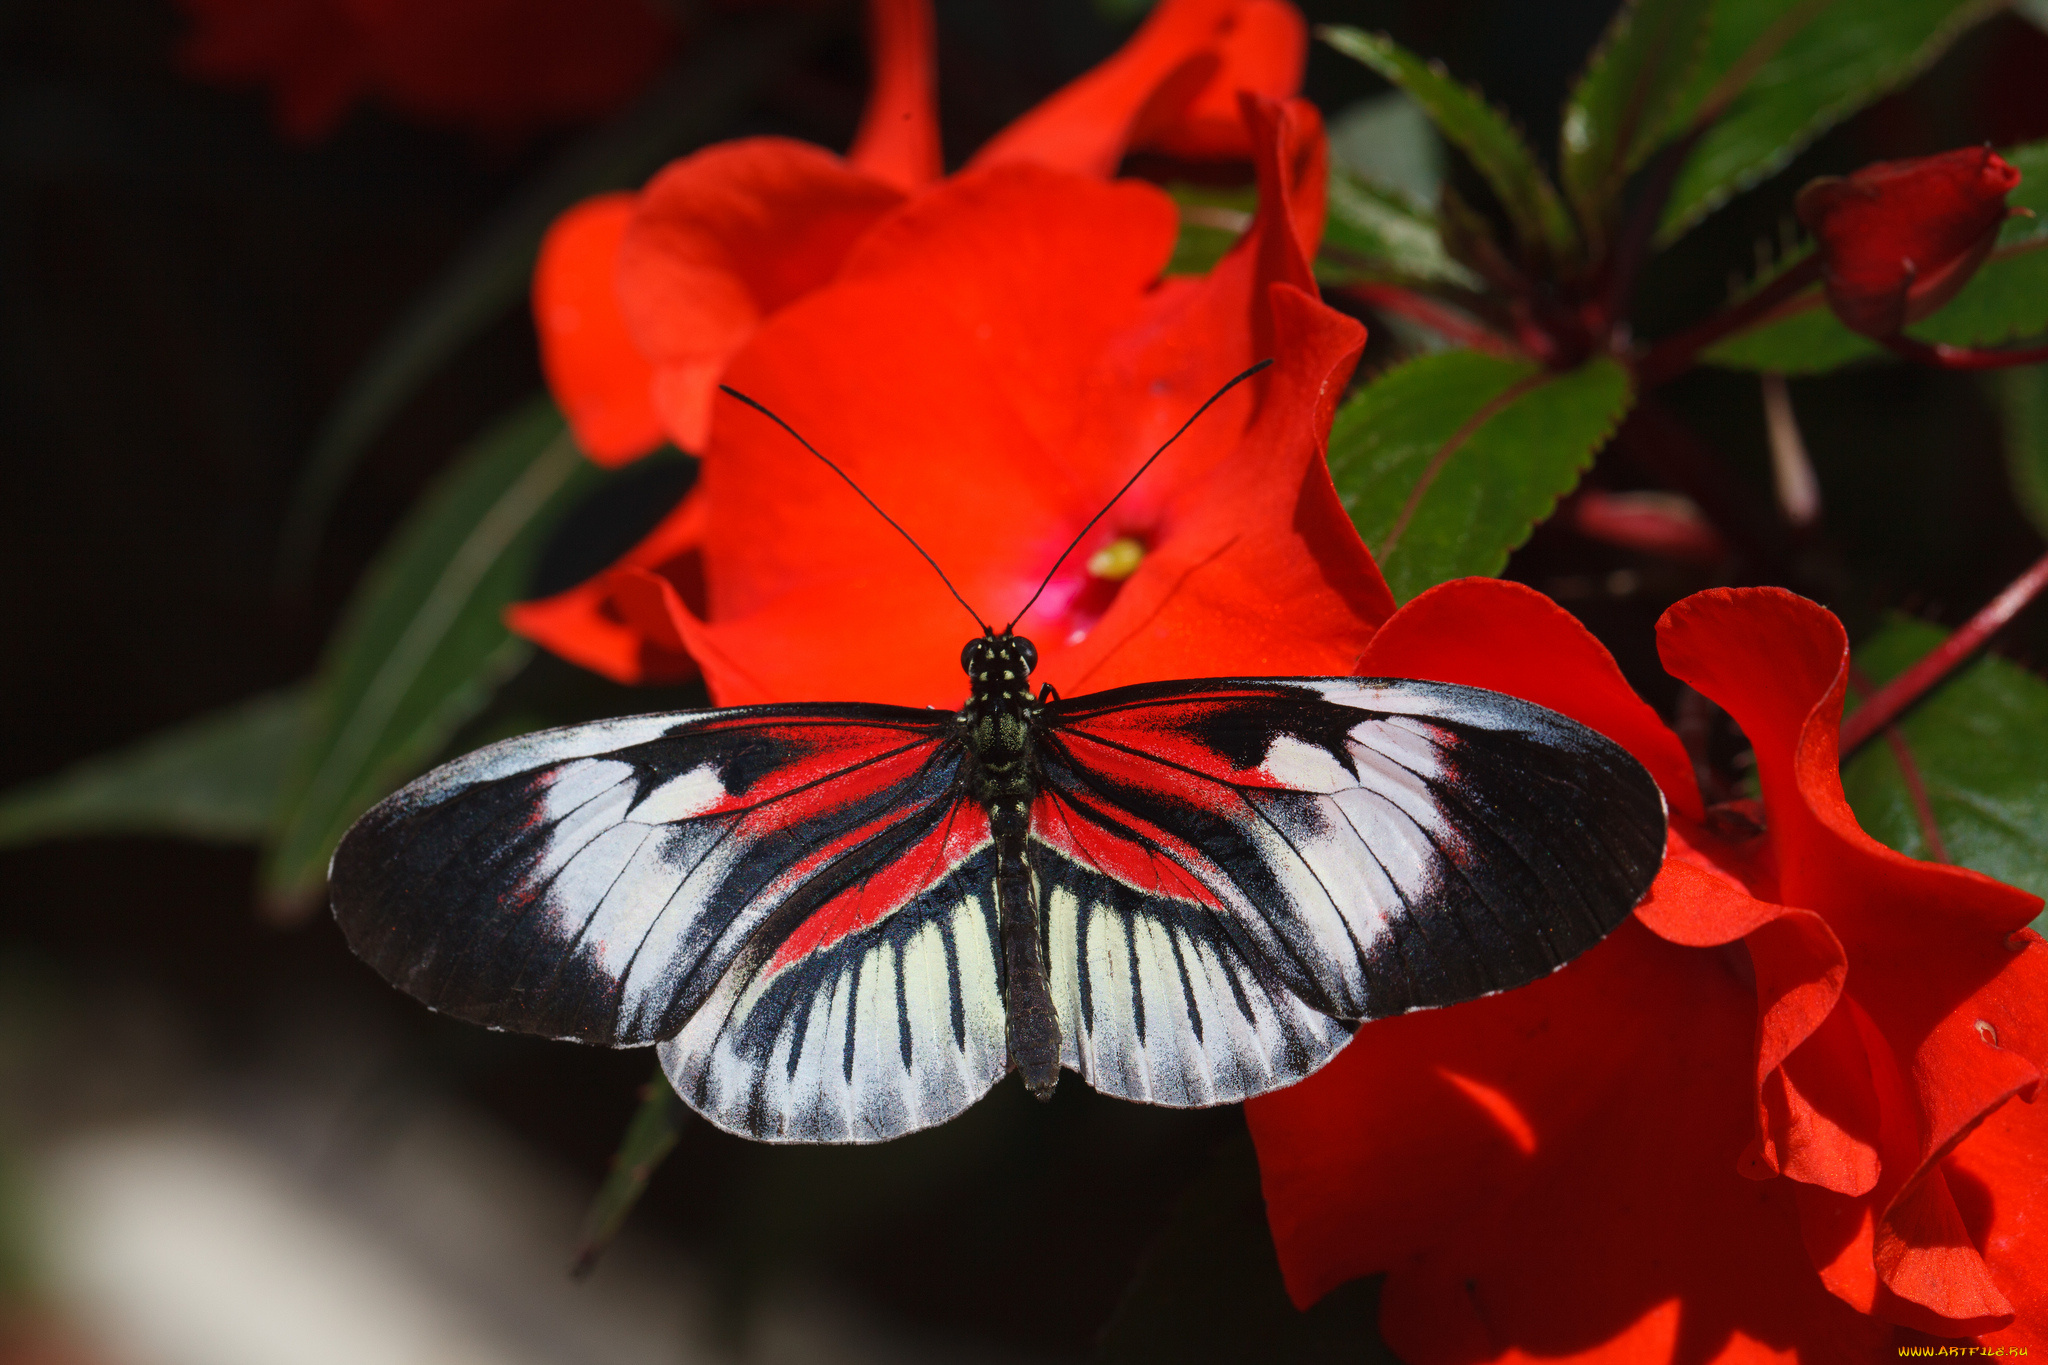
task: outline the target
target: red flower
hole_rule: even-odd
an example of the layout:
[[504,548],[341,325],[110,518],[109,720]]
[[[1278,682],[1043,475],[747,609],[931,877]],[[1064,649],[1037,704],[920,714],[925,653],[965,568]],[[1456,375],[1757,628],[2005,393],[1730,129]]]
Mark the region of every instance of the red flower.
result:
[[[932,34],[928,0],[871,0],[876,79],[864,119],[848,158],[783,138],[753,138],[722,144],[673,163],[637,196],[610,196],[562,217],[548,234],[535,280],[535,307],[549,383],[585,450],[600,463],[620,464],[654,449],[663,430],[686,449],[702,452],[709,438],[711,403],[722,368],[764,320],[831,280],[868,229],[941,174],[931,68]],[[1000,133],[972,160],[971,169],[1026,163],[1107,178],[1128,151],[1150,147],[1193,155],[1248,157],[1252,152],[1235,105],[1238,90],[1283,99],[1298,88],[1306,45],[1301,16],[1280,0],[1165,0],[1120,52]]]
[[2048,1045],[2048,946],[2023,928],[2039,900],[1963,869],[1912,862],[1862,835],[1841,797],[1835,742],[1848,654],[1839,625],[1821,609],[1777,590],[1714,591],[1678,604],[1659,627],[1666,667],[1727,708],[1755,745],[1763,783],[1763,831],[1747,837],[1741,813],[1706,818],[1678,743],[1630,693],[1602,649],[1555,606],[1514,585],[1466,581],[1427,592],[1387,622],[1368,647],[1359,671],[1495,686],[1567,712],[1623,743],[1652,769],[1672,804],[1673,852],[1636,921],[1553,978],[1495,998],[1373,1025],[1317,1077],[1247,1105],[1289,1290],[1303,1305],[1354,1276],[1386,1271],[1381,1329],[1413,1365],[1540,1355],[1582,1360],[1869,1359],[1899,1328],[2019,1343],[2044,1330],[2029,1252],[2048,1187],[2048,1168],[2022,1154],[2042,1121],[2012,1097],[2032,1095]]
[[1990,253],[2008,211],[2004,196],[2019,183],[2020,172],[1988,148],[1967,148],[1929,157],[1870,165],[1845,178],[1823,177],[1803,187],[1796,202],[1797,215],[1817,240],[1829,304],[1848,327],[1870,336],[1887,337],[1936,311],[1959,291]]
[[[1246,106],[1232,144],[1205,121],[1208,94],[1221,83],[1298,78],[1303,37],[1298,16],[1273,0],[1167,0],[1119,55],[1015,124],[954,180],[939,185],[929,98],[929,11],[921,0],[880,0],[873,8],[880,75],[851,161],[781,138],[725,143],[674,163],[637,196],[608,196],[564,216],[545,245],[534,290],[550,378],[586,450],[608,464],[637,457],[663,432],[706,457],[699,488],[615,569],[568,593],[514,610],[514,628],[567,658],[626,682],[688,677],[700,663],[720,701],[819,695],[818,656],[843,670],[832,695],[953,702],[962,688],[950,648],[911,658],[882,644],[906,612],[946,639],[966,625],[918,560],[789,438],[740,408],[711,421],[717,382],[728,377],[781,412],[914,532],[985,612],[1006,616],[1129,471],[1221,382],[1302,328],[1261,393],[1230,396],[1070,559],[1022,628],[1041,645],[1041,674],[1065,688],[1150,675],[1141,661],[1175,652],[1132,636],[1149,612],[1148,640],[1198,626],[1247,667],[1321,623],[1316,667],[1345,668],[1390,602],[1370,563],[1310,458],[1362,338],[1353,325],[1315,305],[1307,256],[1320,236],[1325,162],[1319,119],[1308,104]],[[1257,150],[1266,214],[1244,243],[1204,281],[1159,281],[1177,226],[1171,204],[1149,187],[1100,181],[1139,136]],[[1230,573],[1275,575],[1255,601],[1328,571],[1336,595],[1302,582],[1309,618],[1283,632],[1220,585]],[[1218,555],[1233,499],[1271,520],[1272,540],[1251,536]],[[867,573],[874,614],[847,611],[846,579]],[[1251,491],[1212,494],[1201,479],[1241,439],[1246,445],[1213,478]],[[1090,574],[1091,557],[1118,541],[1122,560]],[[1272,409],[1283,390],[1307,405],[1290,420]],[[808,486],[821,501],[798,509],[785,490]],[[1303,545],[1329,562],[1306,569],[1290,558]],[[815,343],[826,349],[798,363],[778,359]],[[1269,288],[1282,283],[1306,297],[1280,303]],[[1281,487],[1266,459],[1292,470]]]
[[[759,325],[724,375],[776,409],[906,526],[985,615],[999,622],[1022,607],[1053,560],[1128,476],[1224,380],[1262,356],[1277,356],[1274,369],[1218,403],[1088,536],[1018,627],[1039,644],[1039,677],[1070,693],[1177,674],[1343,672],[1393,603],[1332,490],[1320,450],[1335,403],[1363,344],[1363,328],[1317,303],[1305,252],[1321,227],[1322,133],[1312,106],[1246,100],[1245,121],[1258,140],[1262,210],[1251,232],[1207,278],[1160,281],[1178,229],[1174,206],[1153,187],[1016,164],[965,172],[880,218],[825,283]],[[664,524],[610,572],[561,596],[515,610],[514,627],[562,655],[617,677],[675,676],[694,657],[721,704],[818,697],[955,705],[964,691],[956,644],[974,629],[919,557],[825,468],[760,415],[723,399],[711,429],[698,486]]]
[[539,126],[602,116],[634,94],[662,66],[678,35],[657,9],[641,0],[177,0],[197,25],[182,47],[183,63],[197,75],[225,82],[262,84],[271,88],[278,122],[289,135],[306,141],[329,133],[355,99],[372,94],[418,119],[501,138],[521,135]]

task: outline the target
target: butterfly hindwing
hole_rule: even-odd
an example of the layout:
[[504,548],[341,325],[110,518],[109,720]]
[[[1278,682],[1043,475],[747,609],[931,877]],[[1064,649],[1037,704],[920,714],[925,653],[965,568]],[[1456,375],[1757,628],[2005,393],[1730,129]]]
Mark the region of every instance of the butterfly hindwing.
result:
[[933,806],[852,852],[826,851],[834,866],[774,912],[679,1034],[661,1046],[663,1065],[681,1096],[720,1127],[770,1141],[875,1142],[943,1122],[981,1097],[1009,1068],[994,897],[995,857],[985,810],[958,796]]
[[1176,682],[1135,686],[1055,703],[1048,711],[1031,845],[1068,1065],[1105,1092],[1167,1104],[1212,1104],[1263,1092],[1307,1075],[1343,1045],[1353,1022],[1468,999],[1538,979],[1600,940],[1641,898],[1662,856],[1663,802],[1647,772],[1615,744],[1556,713],[1482,689],[1404,680],[1308,679]]
[[345,836],[329,873],[335,912],[353,948],[388,979],[435,1008],[489,1026],[618,1046],[674,1039],[662,1052],[680,1094],[723,1127],[764,1139],[874,1140],[938,1122],[982,1095],[1006,1066],[990,892],[987,816],[958,793],[963,752],[951,713],[849,704],[761,707],[628,718],[511,739],[439,768],[374,808]]

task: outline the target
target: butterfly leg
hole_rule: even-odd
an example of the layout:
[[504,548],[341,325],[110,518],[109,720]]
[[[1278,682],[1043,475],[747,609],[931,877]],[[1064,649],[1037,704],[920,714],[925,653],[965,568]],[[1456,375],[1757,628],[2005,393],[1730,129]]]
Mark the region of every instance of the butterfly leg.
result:
[[1026,857],[1027,806],[1007,801],[991,806],[991,823],[997,846],[998,865],[996,887],[1006,978],[1005,992],[1009,1053],[1012,1066],[1021,1073],[1027,1090],[1040,1100],[1049,1100],[1056,1088],[1060,1067],[1060,1029],[1045,974],[1035,892]]

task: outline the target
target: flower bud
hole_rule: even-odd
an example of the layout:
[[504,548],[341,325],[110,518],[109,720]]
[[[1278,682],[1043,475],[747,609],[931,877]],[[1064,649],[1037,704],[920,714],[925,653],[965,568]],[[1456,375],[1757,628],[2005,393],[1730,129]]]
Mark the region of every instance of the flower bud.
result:
[[2008,211],[2004,198],[2020,179],[2019,171],[1987,147],[1962,149],[1928,157],[1872,164],[1846,177],[1825,177],[1806,184],[1796,200],[1796,214],[1818,241],[1828,302],[1845,325],[1864,335],[1887,337],[1936,311],[1959,291],[1989,254]]

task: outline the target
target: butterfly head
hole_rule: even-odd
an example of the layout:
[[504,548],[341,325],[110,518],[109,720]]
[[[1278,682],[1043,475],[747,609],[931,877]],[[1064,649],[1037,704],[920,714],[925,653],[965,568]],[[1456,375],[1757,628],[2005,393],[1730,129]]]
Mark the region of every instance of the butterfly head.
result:
[[1000,634],[986,627],[983,635],[969,640],[962,650],[961,663],[976,693],[999,693],[1010,691],[1028,694],[1028,679],[1037,662],[1036,648],[1029,639],[1015,635],[1006,627]]

